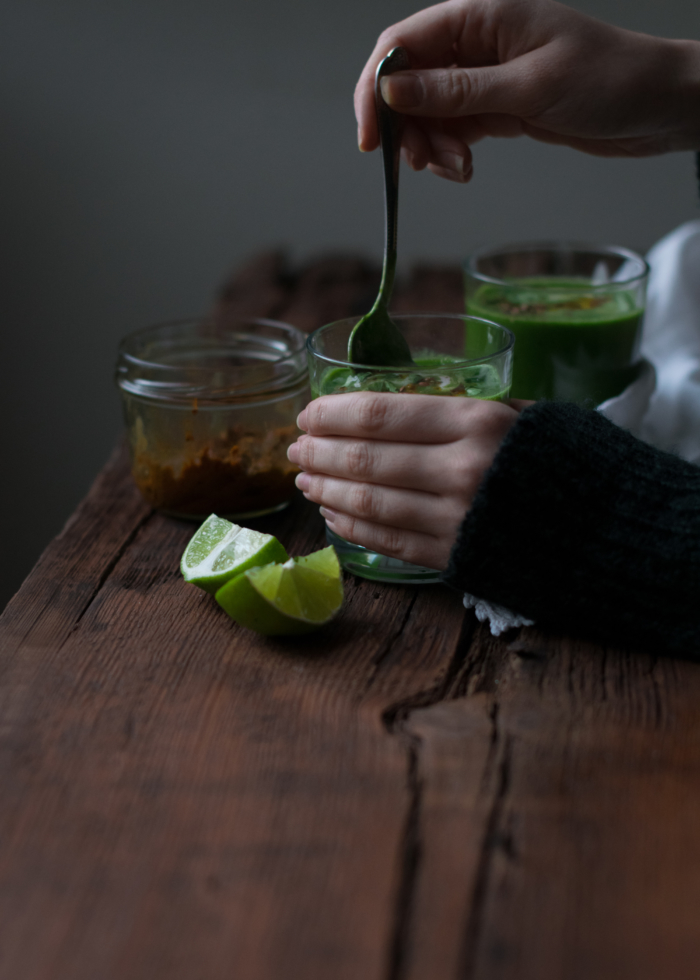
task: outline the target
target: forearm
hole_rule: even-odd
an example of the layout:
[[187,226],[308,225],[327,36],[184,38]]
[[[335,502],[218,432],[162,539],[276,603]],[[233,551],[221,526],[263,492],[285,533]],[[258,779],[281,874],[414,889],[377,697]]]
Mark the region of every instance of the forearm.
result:
[[594,412],[586,412],[571,405],[540,403],[525,411],[506,438],[462,526],[444,578],[448,584],[514,610],[546,627],[622,646],[700,657],[700,615],[697,597],[700,574],[700,469],[641,443]]

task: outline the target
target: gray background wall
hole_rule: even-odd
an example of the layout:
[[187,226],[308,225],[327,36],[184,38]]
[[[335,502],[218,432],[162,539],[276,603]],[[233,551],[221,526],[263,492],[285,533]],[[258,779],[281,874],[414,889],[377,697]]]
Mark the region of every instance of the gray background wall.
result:
[[[6,0],[0,15],[0,193],[3,202],[2,255],[0,534],[0,609],[74,507],[112,448],[121,424],[111,373],[119,336],[142,325],[203,310],[227,270],[255,250],[282,243],[299,259],[326,249],[357,250],[380,257],[382,237],[382,192],[378,158],[357,153],[352,98],[355,80],[380,30],[423,6],[413,0],[358,0],[336,4],[317,0]],[[475,179],[466,188],[403,170],[400,251],[404,267],[417,259],[457,261],[476,245],[535,237],[564,237],[608,241],[643,250],[678,223],[699,215],[690,153],[644,161],[602,161],[521,140],[483,143],[475,148]],[[700,7],[695,0],[579,0],[579,9],[630,28],[670,36],[700,37]]]

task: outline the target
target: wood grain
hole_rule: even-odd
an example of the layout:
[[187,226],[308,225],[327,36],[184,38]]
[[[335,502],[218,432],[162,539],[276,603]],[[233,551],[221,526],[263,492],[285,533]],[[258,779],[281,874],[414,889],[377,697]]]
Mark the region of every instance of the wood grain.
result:
[[[281,962],[290,976],[321,977],[383,976],[398,884],[407,795],[405,750],[383,728],[380,711],[394,699],[440,685],[462,626],[458,603],[448,591],[392,589],[388,597],[369,584],[350,582],[344,612],[328,632],[309,641],[275,642],[259,638],[233,625],[209,597],[182,582],[176,566],[191,529],[155,515],[136,534],[60,650],[60,662],[34,674],[27,706],[3,744],[2,862],[0,866],[3,932],[0,973],[4,977],[187,977],[278,976]],[[309,506],[296,507],[302,547],[318,545],[319,522]],[[430,634],[432,643],[412,642]]]
[[[265,640],[234,625],[208,595],[182,583],[177,564],[193,527],[152,513],[135,492],[124,453],[118,450],[60,536],[52,543],[0,621],[0,980],[328,980],[656,980],[696,978],[700,959],[700,666],[590,646],[528,629],[495,641],[447,588],[382,586],[349,577],[343,611],[326,631],[293,640]],[[218,312],[276,316],[307,328],[359,311],[374,288],[378,270],[362,260],[330,257],[290,271],[279,254],[267,254],[232,279]],[[323,525],[315,508],[298,496],[286,511],[255,524],[278,535],[291,553],[305,554],[324,545]],[[457,270],[416,272],[397,295],[397,308],[460,309],[462,284]]]
[[418,746],[417,774],[421,852],[407,941],[405,977],[524,978],[643,978],[695,978],[700,957],[700,845],[696,831],[700,812],[700,667],[695,664],[595,648],[526,630],[508,646],[478,635],[446,702],[411,714],[405,727]]

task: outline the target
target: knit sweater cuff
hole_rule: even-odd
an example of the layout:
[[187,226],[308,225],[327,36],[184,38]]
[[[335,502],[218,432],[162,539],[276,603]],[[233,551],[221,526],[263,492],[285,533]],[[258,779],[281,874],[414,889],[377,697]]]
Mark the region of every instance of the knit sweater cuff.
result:
[[700,614],[696,612],[700,564],[700,469],[641,442],[600,415],[569,404],[541,402],[523,411],[498,453],[464,521],[443,579],[447,584],[509,608],[548,627],[620,645],[700,656]]

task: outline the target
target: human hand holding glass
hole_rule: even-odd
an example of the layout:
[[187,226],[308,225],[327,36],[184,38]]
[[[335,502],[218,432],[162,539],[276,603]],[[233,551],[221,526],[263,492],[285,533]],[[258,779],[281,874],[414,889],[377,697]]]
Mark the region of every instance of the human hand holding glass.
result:
[[321,397],[311,402],[299,416],[297,424],[305,433],[288,450],[289,459],[303,469],[296,482],[307,498],[321,505],[326,524],[339,536],[371,550],[418,565],[440,570],[445,568],[460,525],[500,445],[526,402],[505,403],[468,398],[361,392]]
[[[463,314],[397,314],[394,321],[407,342],[415,363],[406,367],[353,364],[347,361],[347,342],[358,318],[329,323],[312,334],[306,339],[312,398],[363,392],[407,396],[422,402],[429,396],[452,400],[477,399],[488,401],[504,401],[508,396],[511,381],[513,336],[506,328],[487,320]],[[435,566],[419,565],[348,540],[329,523],[327,539],[337,550],[343,569],[359,576],[387,582],[427,584],[440,580]],[[382,432],[375,432],[374,438],[384,440]],[[427,405],[422,411],[431,412]]]

